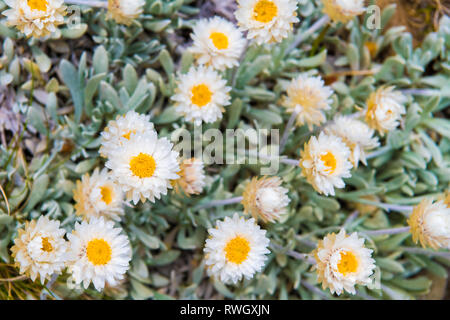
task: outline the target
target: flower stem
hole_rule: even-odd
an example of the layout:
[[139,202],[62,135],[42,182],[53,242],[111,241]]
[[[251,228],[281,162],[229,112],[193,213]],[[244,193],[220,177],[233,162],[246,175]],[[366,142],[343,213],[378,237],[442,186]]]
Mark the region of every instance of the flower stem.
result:
[[426,249],[417,248],[409,247],[399,247],[399,249],[409,253],[420,254],[431,256],[439,256],[441,257],[450,259],[450,252],[435,251],[431,251]]
[[326,15],[322,17],[313,24],[310,28],[303,32],[301,29],[292,43],[288,48],[285,53],[286,56],[288,54],[293,50],[303,41],[313,34],[313,33],[326,24],[330,21],[330,18]]
[[239,197],[229,198],[231,199],[218,200],[214,200],[204,204],[200,205],[195,208],[195,210],[208,208],[212,207],[221,206],[225,205],[238,203],[242,201],[244,197],[240,196]]
[[366,159],[369,159],[377,157],[380,155],[384,154],[392,150],[393,149],[389,146],[385,146],[383,147],[382,147],[373,152],[369,153],[366,157]]
[[292,113],[285,128],[280,144],[280,152],[283,152],[284,148],[288,138],[290,132],[294,124],[294,122],[301,109],[300,108],[298,105]]
[[108,5],[107,1],[97,1],[79,0],[65,0],[64,2],[68,4],[85,6],[94,7],[107,8],[108,6]]
[[299,160],[284,158],[285,159],[280,159],[280,162],[286,164],[296,166],[300,165],[299,164]]
[[312,292],[313,292],[320,296],[325,300],[329,300],[330,298],[327,294],[315,286],[306,281],[301,281],[301,285],[302,285],[306,288]]
[[0,278],[0,282],[12,282],[19,281],[23,280],[28,279],[28,276],[24,275],[20,275],[22,276],[19,276],[11,278]]
[[403,94],[407,94],[425,96],[446,96],[448,97],[450,95],[442,93],[440,90],[426,89],[417,89],[411,88],[413,89],[406,89],[400,90]]
[[302,260],[311,264],[315,264],[317,262],[308,254],[301,253],[291,250],[286,250],[281,246],[271,242],[270,245],[270,246],[272,249],[281,251],[287,255],[297,259],[300,260]]
[[404,227],[394,228],[384,229],[369,231],[364,231],[364,233],[371,236],[382,235],[389,235],[403,233],[411,231],[409,225],[408,227]]

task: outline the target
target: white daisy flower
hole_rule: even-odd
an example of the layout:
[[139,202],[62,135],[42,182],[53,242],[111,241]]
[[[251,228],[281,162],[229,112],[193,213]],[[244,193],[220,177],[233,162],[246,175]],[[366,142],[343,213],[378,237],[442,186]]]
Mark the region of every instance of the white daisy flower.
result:
[[364,4],[364,0],[322,0],[324,7],[323,12],[329,16],[333,21],[339,22],[346,23],[355,17],[365,12]]
[[143,12],[143,8],[145,5],[145,0],[108,0],[108,10],[107,17],[115,20],[119,24],[130,25],[134,19],[138,18]]
[[372,250],[364,247],[364,238],[358,238],[356,231],[350,235],[346,235],[345,229],[342,229],[337,235],[334,233],[328,234],[323,240],[319,241],[318,246],[313,252],[316,262],[318,281],[322,283],[322,289],[330,288],[331,293],[340,295],[345,290],[352,294],[356,293],[354,286],[357,284],[362,285],[367,285],[372,283],[371,276],[375,268],[375,260],[371,258]]
[[15,265],[20,268],[20,273],[29,276],[34,282],[38,276],[42,284],[54,274],[61,274],[65,266],[66,261],[68,257],[67,252],[68,245],[64,238],[65,230],[60,228],[60,221],[52,220],[45,216],[40,216],[38,220],[34,220],[25,223],[24,229],[19,229],[17,238],[14,241],[14,245],[11,249],[15,262]]
[[170,98],[176,102],[176,111],[184,115],[187,121],[193,121],[196,125],[200,125],[203,121],[206,123],[212,123],[222,118],[222,113],[225,111],[223,107],[230,104],[230,99],[229,92],[232,89],[226,85],[226,80],[222,79],[218,73],[209,67],[201,66],[197,68],[191,68],[187,74],[181,74],[178,82],[178,86],[175,90],[175,95]]
[[217,70],[224,70],[239,65],[239,59],[244,50],[246,42],[241,33],[234,24],[220,17],[216,16],[209,19],[202,19],[198,21],[194,27],[191,36],[193,40],[193,44],[190,50],[197,58],[197,63],[211,66]]
[[351,176],[350,172],[352,165],[349,160],[350,154],[350,150],[340,138],[333,135],[328,135],[323,132],[321,132],[318,138],[314,136],[310,138],[309,142],[305,144],[304,149],[301,153],[301,157],[299,165],[302,169],[301,175],[305,177],[309,183],[313,186],[315,190],[326,195],[335,195],[334,188],[344,188],[345,184],[342,178],[346,178]]
[[196,195],[200,194],[203,190],[205,183],[204,164],[202,160],[194,158],[189,159],[185,159],[180,162],[180,170],[177,174],[181,177],[176,180],[172,180],[172,184],[177,192],[182,191],[187,195]]
[[75,223],[75,229],[68,236],[70,247],[71,259],[68,263],[68,271],[76,285],[82,283],[86,290],[92,281],[97,291],[102,291],[106,284],[113,286],[117,285],[123,278],[129,268],[129,264],[131,259],[131,250],[130,243],[126,235],[121,235],[122,228],[114,228],[114,222],[104,220],[102,216],[101,218],[92,218],[89,222],[85,221]]
[[140,199],[143,203],[147,198],[152,202],[160,198],[161,194],[167,194],[167,189],[172,188],[171,181],[178,178],[179,165],[177,159],[178,153],[172,150],[173,145],[165,138],[158,139],[156,131],[150,131],[143,133],[132,133],[124,145],[112,152],[113,155],[109,158],[105,165],[110,169],[115,180],[126,195],[126,201],[133,201],[135,205]]
[[260,218],[265,222],[274,222],[280,219],[281,216],[286,213],[286,208],[290,201],[290,200],[287,194],[288,189],[281,187],[282,180],[278,177],[263,177],[259,179],[254,177],[244,190],[242,203],[244,207],[244,213],[250,213],[256,219]]
[[134,111],[128,111],[125,115],[117,116],[115,120],[109,121],[107,126],[101,134],[101,145],[99,152],[101,156],[108,158],[116,148],[121,146],[128,141],[132,133],[144,133],[150,131],[154,131],[154,126],[152,122],[150,122],[150,116],[141,114]]
[[365,118],[366,121],[370,127],[378,131],[383,136],[385,132],[393,130],[398,126],[402,114],[406,113],[404,105],[406,98],[400,91],[394,91],[394,86],[390,87],[381,87],[370,95],[366,103],[367,107]]
[[324,129],[325,133],[337,136],[341,138],[351,150],[350,160],[355,168],[358,166],[359,161],[366,165],[366,151],[375,148],[379,146],[379,142],[377,137],[373,137],[374,133],[374,129],[372,129],[365,123],[356,119],[352,116],[336,116],[331,124],[326,126]]
[[105,167],[100,173],[98,168],[96,168],[90,177],[88,173],[83,176],[81,182],[79,179],[76,183],[76,188],[74,191],[75,209],[77,214],[88,220],[93,217],[98,217],[102,216],[106,219],[112,219],[118,221],[124,213],[123,206],[123,194],[121,189],[113,180],[110,173]]
[[442,248],[446,249],[450,249],[450,207],[446,204],[444,200],[440,200],[433,203],[432,199],[425,199],[421,201],[419,205],[415,206],[411,215],[408,220],[409,226],[410,224],[413,241],[417,243],[419,241],[424,248],[428,246],[434,249]]
[[206,241],[204,250],[205,254],[205,261],[207,268],[208,275],[218,277],[219,280],[225,283],[236,283],[244,277],[250,280],[256,272],[260,272],[263,268],[267,258],[266,254],[270,252],[267,248],[270,242],[266,235],[266,231],[261,229],[256,223],[253,218],[246,220],[235,213],[233,218],[226,217],[223,221],[218,221],[215,228],[208,229],[210,236]]
[[298,112],[296,119],[296,124],[299,126],[306,124],[311,131],[314,125],[319,125],[327,120],[323,111],[331,109],[330,105],[333,100],[329,97],[333,94],[333,90],[329,86],[325,86],[324,81],[319,77],[321,76],[315,77],[302,74],[292,80],[287,88],[287,96],[282,97],[282,105],[287,108],[288,113]]
[[56,31],[58,26],[64,23],[64,16],[66,13],[66,8],[63,0],[5,0],[5,2],[11,9],[6,10],[2,13],[7,17],[7,26],[14,26],[28,37],[34,36],[32,37],[41,38],[47,36]]
[[297,15],[297,0],[238,0],[238,8],[235,12],[235,16],[242,31],[248,31],[247,36],[248,39],[254,39],[258,45],[280,42],[290,34],[293,28],[293,24],[299,22]]

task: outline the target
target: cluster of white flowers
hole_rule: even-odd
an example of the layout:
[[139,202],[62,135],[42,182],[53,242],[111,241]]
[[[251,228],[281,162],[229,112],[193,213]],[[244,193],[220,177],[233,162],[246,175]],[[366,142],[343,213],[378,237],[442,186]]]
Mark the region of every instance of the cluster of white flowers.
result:
[[129,268],[129,263],[131,259],[131,248],[127,235],[121,235],[122,229],[114,227],[114,222],[94,217],[88,222],[76,223],[75,228],[72,233],[67,234],[68,242],[64,238],[66,231],[60,228],[60,222],[50,219],[46,216],[40,216],[37,221],[26,222],[24,229],[18,229],[19,236],[14,240],[14,245],[11,249],[15,262],[21,273],[26,274],[34,281],[38,276],[42,284],[54,274],[61,274],[63,269],[67,267],[73,281],[77,284],[83,283],[86,290],[91,282],[98,291],[103,290],[105,284],[115,286],[118,280],[122,279]]

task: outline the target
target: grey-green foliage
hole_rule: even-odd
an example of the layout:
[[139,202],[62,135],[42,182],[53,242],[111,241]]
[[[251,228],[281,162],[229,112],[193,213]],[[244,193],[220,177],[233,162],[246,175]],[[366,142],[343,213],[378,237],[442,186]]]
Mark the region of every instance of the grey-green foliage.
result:
[[[241,195],[246,182],[259,172],[261,165],[213,165],[208,170],[208,185],[200,196],[185,197],[171,192],[154,204],[146,203],[127,208],[122,225],[132,242],[133,258],[127,283],[115,290],[107,289],[104,294],[109,297],[140,299],[203,298],[211,285],[216,297],[294,299],[337,298],[324,289],[320,296],[305,283],[318,287],[315,274],[308,263],[289,256],[287,251],[310,252],[316,242],[329,232],[337,231],[345,222],[347,231],[357,231],[366,238],[366,245],[373,250],[382,284],[382,290],[358,287],[357,299],[368,295],[374,298],[414,298],[429,291],[431,274],[444,278],[450,259],[406,251],[403,247],[416,247],[409,234],[371,237],[365,231],[406,225],[405,218],[400,214],[366,206],[370,212],[347,222],[357,203],[369,205],[371,200],[404,205],[416,205],[423,197],[440,195],[449,185],[450,123],[442,115],[448,105],[450,22],[447,16],[441,20],[440,30],[427,35],[421,47],[413,48],[411,35],[398,26],[385,31],[369,30],[355,19],[347,25],[333,24],[326,31],[317,45],[311,37],[292,51],[287,51],[295,35],[276,46],[261,47],[250,45],[240,66],[223,74],[229,84],[233,84],[232,103],[227,109],[222,122],[204,127],[229,128],[284,128],[289,116],[278,104],[287,83],[301,71],[314,75],[334,73],[339,67],[348,70],[373,70],[372,74],[337,78],[331,85],[334,90],[332,109],[326,114],[329,120],[336,112],[351,113],[358,107],[363,108],[368,95],[381,85],[395,85],[399,89],[435,89],[431,96],[408,94],[407,113],[400,127],[381,139],[385,152],[370,160],[368,166],[359,166],[346,181],[347,187],[332,197],[319,196],[306,181],[299,177],[300,168],[282,164],[279,174],[288,190],[291,201],[288,214],[279,223],[263,225],[271,241],[287,250],[273,250],[263,272],[237,286],[226,286],[208,277],[204,269],[202,250],[208,230],[216,221],[243,209],[240,204],[209,209],[196,209],[200,204]],[[193,57],[172,35],[191,27],[199,10],[192,1],[153,1],[147,1],[143,16],[127,28],[105,19],[104,11],[87,8],[82,10],[82,23],[88,27],[78,34],[63,29],[61,37],[67,45],[78,39],[89,39],[89,44],[72,55],[66,52],[57,57],[31,40],[25,56],[18,55],[17,33],[0,25],[0,32],[4,37],[1,61],[0,83],[15,91],[16,99],[11,109],[24,119],[24,140],[39,137],[42,145],[30,155],[16,145],[0,146],[0,180],[8,198],[10,216],[4,202],[0,202],[0,259],[11,263],[10,248],[18,227],[28,220],[45,213],[60,221],[69,232],[77,218],[74,213],[73,188],[82,175],[104,165],[104,159],[99,156],[100,134],[109,120],[130,110],[151,115],[160,136],[167,136],[181,128],[192,129],[175,111],[170,99],[176,86],[176,72],[186,72],[193,63]],[[322,15],[315,1],[299,1],[299,14],[302,22],[296,32],[300,34]],[[303,145],[313,133],[301,126],[289,138],[283,155],[297,159]],[[93,290],[69,290],[65,284],[67,275],[62,275],[53,289],[64,297],[76,298],[86,294],[98,298],[103,295]],[[386,25],[395,8],[388,6],[382,13],[382,26]],[[64,44],[55,42],[56,48],[64,53]],[[374,53],[368,49],[368,42],[376,44]],[[346,294],[338,298],[351,298]]]

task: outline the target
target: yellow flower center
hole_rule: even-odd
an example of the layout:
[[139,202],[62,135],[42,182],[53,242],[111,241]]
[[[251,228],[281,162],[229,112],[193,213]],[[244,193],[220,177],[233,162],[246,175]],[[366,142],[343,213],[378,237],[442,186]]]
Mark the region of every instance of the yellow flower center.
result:
[[102,196],[102,200],[105,204],[109,205],[112,201],[113,196],[113,192],[111,188],[107,186],[103,186],[99,188]]
[[129,164],[131,170],[134,175],[139,177],[140,178],[147,178],[152,176],[153,175],[156,168],[156,163],[153,157],[147,154],[142,153],[138,153],[140,154],[136,156],[131,159]]
[[199,107],[202,107],[211,102],[212,94],[208,86],[204,84],[194,86],[191,90],[192,95],[191,99],[191,102]]
[[341,258],[337,266],[340,273],[345,276],[350,273],[353,273],[357,271],[358,265],[358,261],[354,254],[352,252],[346,251],[342,251],[340,254],[340,258]]
[[128,140],[130,139],[130,135],[133,133],[134,134],[136,134],[136,130],[131,130],[127,133],[122,135],[122,137],[126,138]]
[[33,10],[46,11],[47,9],[48,2],[45,0],[28,0],[27,3],[30,8],[31,9]]
[[41,250],[46,252],[50,252],[54,249],[53,248],[50,242],[48,237],[42,237],[42,246]]
[[255,6],[253,10],[253,16],[254,20],[259,21],[257,22],[267,23],[273,20],[273,19],[277,14],[278,9],[276,5],[271,1],[267,0],[260,0]]
[[325,170],[327,173],[331,174],[335,171],[337,163],[336,159],[332,153],[331,152],[327,152],[324,156],[323,154],[320,159],[323,161],[325,166],[329,168]]
[[250,249],[250,245],[248,240],[240,236],[237,236],[229,241],[226,246],[225,249],[226,257],[227,261],[238,264],[240,264],[246,260],[248,256]]
[[227,49],[229,44],[228,39],[228,38],[224,33],[218,32],[212,32],[209,37],[212,41],[214,45],[218,50]]
[[111,255],[112,251],[110,245],[105,240],[101,239],[94,239],[90,241],[89,240],[86,251],[87,257],[90,262],[95,265],[104,265],[108,263],[111,259]]

